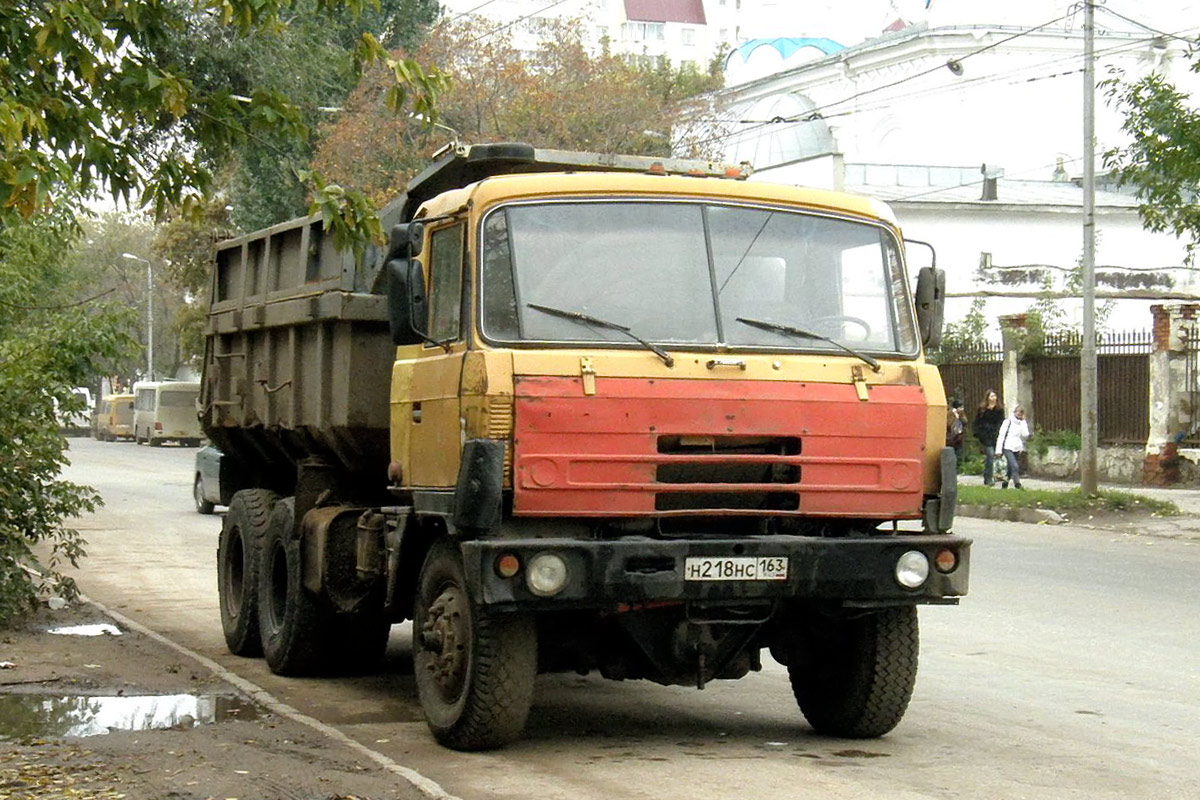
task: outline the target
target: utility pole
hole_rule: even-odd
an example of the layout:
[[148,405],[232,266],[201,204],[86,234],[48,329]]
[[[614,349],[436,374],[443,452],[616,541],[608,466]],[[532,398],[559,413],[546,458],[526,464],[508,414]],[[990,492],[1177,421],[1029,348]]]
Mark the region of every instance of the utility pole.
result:
[[153,308],[152,304],[153,286],[153,280],[152,265],[150,261],[130,253],[122,253],[123,258],[140,262],[146,264],[147,284],[147,367],[146,380],[153,380],[154,371],[153,366]]
[[1082,278],[1083,324],[1080,375],[1080,411],[1081,433],[1080,486],[1083,495],[1097,492],[1097,365],[1095,319],[1095,95],[1094,68],[1094,0],[1084,0],[1084,76],[1083,235]]

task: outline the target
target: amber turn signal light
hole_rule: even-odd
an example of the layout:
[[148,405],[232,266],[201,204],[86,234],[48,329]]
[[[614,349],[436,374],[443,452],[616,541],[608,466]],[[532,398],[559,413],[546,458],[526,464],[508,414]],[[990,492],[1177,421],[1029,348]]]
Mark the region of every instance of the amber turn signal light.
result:
[[494,567],[497,575],[506,579],[514,577],[520,570],[520,561],[515,554],[507,553],[503,553],[496,558]]
[[938,571],[942,573],[949,573],[955,570],[958,564],[957,554],[952,550],[947,548],[943,548],[936,553],[935,562],[935,566]]

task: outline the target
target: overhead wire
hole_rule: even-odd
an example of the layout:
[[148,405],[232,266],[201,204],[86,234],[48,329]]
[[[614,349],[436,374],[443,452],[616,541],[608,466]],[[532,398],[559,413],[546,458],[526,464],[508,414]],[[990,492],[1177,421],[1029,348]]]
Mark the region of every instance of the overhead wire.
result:
[[[822,104],[801,114],[790,117],[776,117],[753,128],[745,128],[725,134],[720,134],[692,143],[696,145],[704,145],[746,135],[768,125],[799,122],[842,115],[846,112],[824,113],[829,109],[860,99],[864,96],[886,90],[927,76],[947,68],[947,63],[940,63],[935,66],[889,83],[867,89],[834,101]],[[1025,29],[967,53],[960,58],[951,60],[959,63],[1019,38],[1029,35],[1071,17],[1073,13],[1068,13],[1047,21],[1031,28]]]
[[[755,126],[709,136],[694,143],[698,145],[710,144],[743,137],[773,125],[831,119],[858,114],[870,113],[894,104],[898,100],[932,97],[943,94],[952,94],[976,88],[982,85],[1004,81],[1007,86],[1047,79],[1065,77],[1083,71],[1079,69],[1012,80],[1012,73],[991,75],[943,86],[924,88],[908,94],[881,99],[878,105],[867,104],[861,107],[841,112],[823,113],[822,109],[834,107],[846,101],[842,100],[820,105],[813,109],[789,118],[777,117],[770,120],[745,120],[740,122]],[[1095,51],[1097,56],[1108,55],[1137,48],[1151,42],[1153,38],[1141,38]],[[1021,68],[1020,73],[1027,73],[1047,67],[1079,60],[1081,55],[1071,54]],[[945,68],[945,64],[888,85],[893,86]],[[1187,41],[1178,36],[1196,28],[1184,28],[1171,36]],[[998,42],[968,54],[965,58],[996,46]],[[728,124],[730,120],[712,120],[712,124]]]

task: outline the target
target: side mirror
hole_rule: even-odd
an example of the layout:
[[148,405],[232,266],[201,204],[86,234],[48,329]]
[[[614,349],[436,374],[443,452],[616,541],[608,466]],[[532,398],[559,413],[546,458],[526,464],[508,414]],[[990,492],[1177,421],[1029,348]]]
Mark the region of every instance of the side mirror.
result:
[[387,261],[387,291],[390,331],[393,343],[398,346],[420,343],[427,340],[424,328],[427,317],[426,289],[421,263],[415,259],[395,258]]
[[423,251],[424,225],[420,222],[400,223],[392,227],[389,236],[389,244],[386,258],[389,262],[393,259],[415,258]]
[[941,344],[945,299],[945,271],[934,267],[923,267],[918,274],[915,297],[919,334],[925,349],[937,349]]

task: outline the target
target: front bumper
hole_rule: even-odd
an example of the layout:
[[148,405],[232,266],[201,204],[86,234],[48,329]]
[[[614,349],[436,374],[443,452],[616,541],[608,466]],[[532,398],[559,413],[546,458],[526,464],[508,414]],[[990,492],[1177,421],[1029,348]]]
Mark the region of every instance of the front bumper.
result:
[[[758,600],[814,599],[841,600],[853,605],[889,605],[954,602],[968,592],[970,539],[948,535],[885,535],[857,538],[821,538],[776,535],[699,540],[665,540],[633,536],[604,542],[561,538],[463,541],[462,546],[466,576],[473,595],[485,605],[535,609],[600,608],[623,604],[697,601],[732,604]],[[788,560],[787,580],[685,580],[685,560],[689,557],[784,557]],[[556,552],[566,562],[569,578],[561,592],[550,598],[537,597],[525,586],[525,567],[537,553]],[[929,578],[915,590],[902,587],[895,578],[895,565],[902,554],[914,550],[924,553],[930,564]],[[515,554],[522,567],[512,578],[502,578],[495,567],[498,557]],[[934,565],[938,552],[948,548],[957,556],[954,570],[943,574]]]

